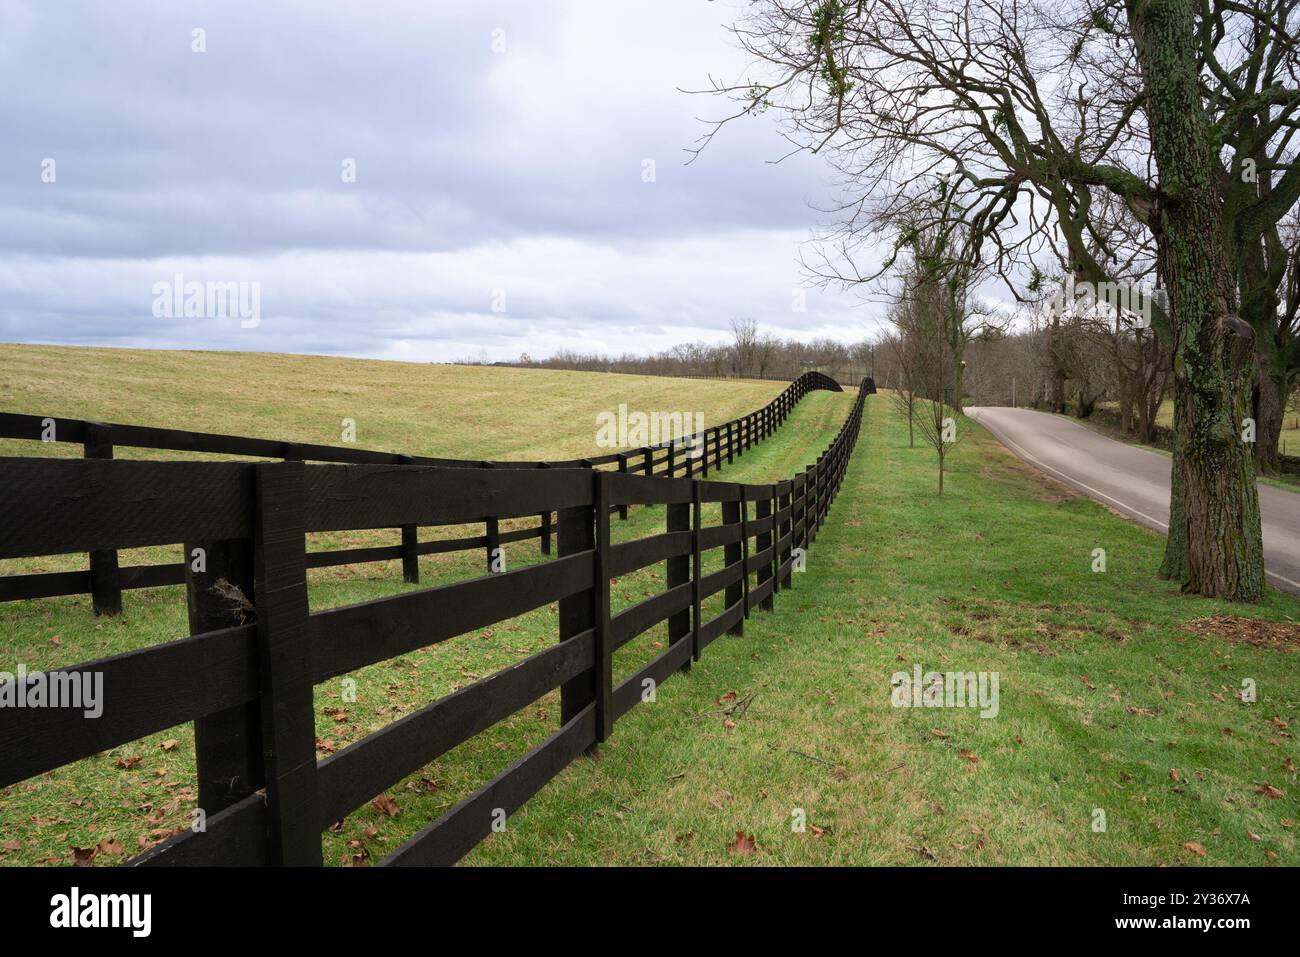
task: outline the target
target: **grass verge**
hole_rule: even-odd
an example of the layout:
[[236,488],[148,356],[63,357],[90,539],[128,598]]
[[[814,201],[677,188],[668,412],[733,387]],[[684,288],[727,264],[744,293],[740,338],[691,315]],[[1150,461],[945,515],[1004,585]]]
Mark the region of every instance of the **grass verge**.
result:
[[[1261,865],[1298,863],[1295,818],[1300,817],[1293,731],[1300,713],[1300,656],[1283,648],[1237,644],[1222,620],[1272,620],[1296,637],[1300,602],[1278,592],[1253,608],[1186,596],[1154,577],[1162,539],[1027,469],[974,423],[964,422],[944,497],[937,498],[932,451],[908,448],[904,426],[880,399],[870,399],[866,424],[843,490],[792,591],[778,596],[776,614],[752,617],[743,636],[719,639],[689,674],[676,677],[621,721],[598,755],[577,761],[467,859],[475,864],[774,864]],[[934,671],[998,672],[998,716],[983,719],[975,709],[892,707],[891,676],[916,664]],[[1092,573],[1092,550],[1107,549],[1107,572]],[[1247,678],[1258,690],[1255,704],[1238,697]]]

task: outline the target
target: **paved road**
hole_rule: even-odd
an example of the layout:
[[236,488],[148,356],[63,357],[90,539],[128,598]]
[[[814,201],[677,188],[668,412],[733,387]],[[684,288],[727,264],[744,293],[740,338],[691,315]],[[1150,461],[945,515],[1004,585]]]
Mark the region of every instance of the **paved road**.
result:
[[[1067,418],[1031,410],[1002,407],[967,408],[966,414],[984,426],[1016,455],[1042,471],[1147,526],[1163,532],[1168,530],[1171,459],[1157,453],[1113,440]],[[1260,483],[1266,570],[1271,584],[1300,595],[1300,494]]]

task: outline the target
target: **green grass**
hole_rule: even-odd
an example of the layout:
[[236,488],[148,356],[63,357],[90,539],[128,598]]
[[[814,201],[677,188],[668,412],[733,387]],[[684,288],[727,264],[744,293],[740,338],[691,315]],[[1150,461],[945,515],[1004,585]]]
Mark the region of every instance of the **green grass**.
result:
[[[906,447],[905,430],[882,397],[873,397],[846,483],[792,591],[778,594],[776,614],[754,613],[741,637],[720,637],[690,673],[676,676],[619,722],[610,741],[569,767],[466,859],[466,864],[1262,864],[1300,862],[1293,822],[1300,815],[1293,732],[1300,708],[1300,657],[1188,632],[1187,622],[1214,614],[1300,620],[1300,602],[1278,593],[1250,609],[1181,595],[1153,577],[1162,540],[1028,470],[973,423],[963,422],[944,497],[936,498],[933,453]],[[186,725],[93,757],[0,791],[0,863],[67,863],[73,848],[106,843],[96,863],[114,863],[186,823],[194,803],[192,730]],[[357,672],[357,701],[343,701],[341,680],[316,687],[320,756],[556,640],[553,606]],[[326,862],[372,863],[545,738],[559,723],[554,692],[387,791],[388,802],[363,807],[326,835]],[[0,659],[48,669],[185,634],[183,593],[174,588],[127,592],[123,617],[94,620],[82,598],[0,606]],[[779,434],[726,469],[720,477],[760,482],[786,477],[815,458],[840,425],[852,396],[817,393],[805,400]],[[916,663],[933,670],[996,671],[1000,676],[1000,713],[987,720],[970,710],[892,708],[889,676]],[[404,591],[397,562],[311,572],[311,606],[318,609]],[[470,553],[422,559],[424,586],[481,575],[482,555]],[[621,578],[613,587],[614,611],[663,588],[661,567]],[[616,681],[663,650],[662,625],[617,652]],[[651,534],[663,528],[663,509],[646,508],[613,527],[616,541]],[[492,443],[515,443],[511,407],[499,404]],[[507,548],[510,567],[541,559],[533,542]],[[1257,682],[1259,702],[1247,706],[1233,696],[1247,676]],[[730,852],[737,830],[755,837],[754,854]],[[1107,550],[1106,574],[1089,570],[1097,546]],[[790,830],[796,808],[808,814],[805,834]],[[1096,807],[1106,812],[1106,832],[1090,829]],[[1257,792],[1265,781],[1282,792],[1276,800]],[[185,424],[209,428],[197,412]],[[599,390],[608,377],[585,376]]]
[[[690,674],[677,677],[621,721],[599,753],[574,764],[467,859],[476,864],[1245,864],[1300,864],[1293,821],[1300,816],[1296,775],[1284,766],[1300,757],[1292,735],[1300,708],[1297,656],[1191,634],[1183,625],[1208,615],[1248,615],[1295,622],[1300,603],[1277,592],[1253,609],[1184,596],[1154,577],[1161,539],[1027,470],[973,423],[965,423],[944,498],[936,498],[932,453],[906,447],[905,430],[881,398],[874,398],[846,483],[793,591],[778,596],[776,614],[751,617],[743,637],[719,639]],[[986,720],[970,710],[893,708],[889,676],[914,664],[933,669],[1000,673],[1000,713]],[[752,702],[729,728],[717,700],[733,691]],[[1247,676],[1257,682],[1259,701],[1247,706],[1233,696]],[[739,856],[729,849],[738,831],[754,836],[756,852]],[[1107,549],[1107,572],[1092,573],[1092,549]],[[792,831],[795,808],[820,830]],[[1094,808],[1106,813],[1105,833],[1092,831]],[[1276,800],[1257,792],[1265,781],[1283,792]]]
[[[67,766],[0,791],[0,864],[69,863],[73,848],[103,847],[96,862],[115,863],[187,825],[196,802],[192,726],[187,724]],[[559,630],[554,605],[424,650],[355,672],[356,702],[344,700],[342,679],[316,688],[318,752],[321,757],[450,692],[554,643]],[[375,807],[364,808],[325,838],[329,862],[381,856],[553,731],[559,714],[558,692],[457,749],[391,791],[398,814],[391,817]],[[55,668],[158,643],[187,634],[183,589],[167,588],[126,592],[122,617],[94,618],[84,597],[0,605],[0,662],[23,662],[31,670]],[[815,459],[837,430],[852,398],[818,392],[804,400],[778,435],[747,453],[720,474],[725,478],[765,482],[786,477]],[[371,599],[418,587],[402,585],[398,561],[311,571],[309,579],[313,611]],[[580,381],[614,406],[624,400],[635,408],[653,409],[642,388],[677,408],[711,399],[719,383],[678,381],[584,375]],[[422,558],[422,588],[483,575],[483,557],[478,551]],[[661,569],[649,569],[617,581],[612,592],[615,610],[663,588]],[[646,536],[664,528],[663,508],[633,510],[628,523],[615,523],[615,540]],[[311,548],[396,542],[395,531],[311,536]],[[517,414],[516,404],[495,399],[494,440],[498,448],[509,446]],[[78,567],[85,559],[76,556],[32,562],[0,562],[0,574],[57,567]],[[637,667],[633,655],[653,656],[654,635],[646,635],[620,650],[619,666],[625,673]],[[506,546],[509,568],[542,560],[535,541]],[[126,560],[176,560],[172,549],[135,549]],[[780,383],[744,384],[742,392],[757,384],[757,396],[746,400],[756,407],[781,389]],[[558,391],[570,388],[570,375],[553,373]],[[589,451],[594,434],[594,413],[584,423]],[[540,446],[546,456],[559,457],[563,433],[554,447]],[[552,396],[531,399],[534,405],[555,404]],[[469,529],[439,530],[442,535],[471,534]],[[548,374],[542,373],[533,387],[544,391]],[[720,565],[720,552],[710,556],[709,570]],[[708,521],[718,521],[716,506],[706,512]],[[545,436],[527,435],[528,442],[540,443]],[[672,396],[662,392],[664,381],[670,381]],[[515,370],[495,371],[509,378]]]

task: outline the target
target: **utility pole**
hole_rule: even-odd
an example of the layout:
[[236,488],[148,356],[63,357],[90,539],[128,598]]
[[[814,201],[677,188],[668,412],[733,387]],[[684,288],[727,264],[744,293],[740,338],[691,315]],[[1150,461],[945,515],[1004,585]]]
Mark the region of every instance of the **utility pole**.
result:
[[1016,396],[1016,379],[1013,375],[1012,384],[1013,388],[1012,401],[1012,406],[1014,409],[1017,405]]

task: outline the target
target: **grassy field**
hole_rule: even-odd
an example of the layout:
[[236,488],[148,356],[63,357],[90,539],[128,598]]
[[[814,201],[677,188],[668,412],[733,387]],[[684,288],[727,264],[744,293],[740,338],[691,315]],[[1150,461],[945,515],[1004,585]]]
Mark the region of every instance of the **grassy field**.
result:
[[[466,864],[1299,864],[1295,729],[1300,712],[1299,602],[1277,593],[1252,609],[1183,596],[1152,577],[1162,547],[1158,537],[1055,485],[1020,464],[975,424],[963,422],[945,496],[936,499],[932,452],[907,448],[905,426],[880,396],[867,401],[867,421],[845,485],[793,591],[778,595],[776,614],[755,613],[742,636],[718,639],[690,673],[677,676],[622,720],[596,755],[578,760],[466,859]],[[186,725],[0,791],[0,863],[68,863],[74,854],[110,865],[185,825],[194,802],[192,729]],[[345,703],[335,683],[316,687],[318,752],[322,757],[434,699],[554,642],[557,616],[553,607],[357,672],[357,701]],[[555,693],[446,755],[328,831],[327,863],[371,864],[554,730],[560,709]],[[48,669],[185,634],[184,594],[176,588],[127,593],[122,618],[93,619],[83,598],[0,606],[0,661]],[[781,432],[724,471],[723,477],[765,482],[787,476],[814,458],[838,429],[852,396],[817,393],[805,400]],[[998,716],[982,719],[976,710],[891,707],[891,674],[922,668],[999,674]],[[404,589],[396,562],[311,572],[313,609],[375,598]],[[422,559],[425,586],[481,574],[482,556],[471,553]],[[545,449],[546,435],[523,435],[512,405],[494,404],[498,417],[485,441]],[[662,569],[648,569],[614,583],[614,611],[662,588]],[[661,626],[616,653],[616,681],[664,646]],[[651,507],[614,526],[616,541],[662,530],[663,510]],[[701,385],[736,390],[737,384],[661,380],[677,408]],[[1275,622],[1290,647],[1256,647],[1233,638],[1265,639],[1261,621]],[[540,560],[535,543],[508,549],[509,566]],[[232,430],[277,435],[275,413]],[[516,370],[471,370],[488,388]],[[1258,702],[1246,704],[1236,696],[1247,677],[1258,687]],[[1097,547],[1108,552],[1105,574],[1090,571]],[[182,420],[191,428],[211,427],[197,412]],[[583,376],[598,391],[615,377]],[[807,816],[803,832],[791,829],[797,810]],[[388,416],[406,422],[395,402]]]
[[[739,380],[715,381],[541,370],[423,364],[272,354],[122,350],[0,344],[0,410],[333,445],[342,444],[342,419],[354,419],[358,447],[440,457],[518,459],[569,458],[595,454],[595,415],[626,401],[631,409],[705,412],[707,427],[764,406],[785,387],[780,382]],[[80,455],[79,446],[0,441],[0,455]],[[122,449],[119,458],[158,458],[159,452]]]
[[[577,762],[468,859],[478,864],[1292,864],[1299,864],[1295,729],[1300,713],[1300,602],[1276,592],[1254,609],[1183,596],[1151,575],[1162,551],[1160,538],[1028,470],[974,423],[965,423],[945,495],[936,499],[932,453],[906,447],[905,429],[881,398],[875,398],[843,492],[791,593],[779,595],[776,614],[750,619],[744,637],[719,640],[690,674],[676,679],[622,721],[600,755]],[[894,708],[890,677],[918,663],[928,670],[999,673],[1000,711],[988,720],[969,709]],[[1284,623],[1291,650],[1232,643],[1228,624],[1192,625],[1197,619],[1242,615]],[[1259,701],[1247,705],[1236,696],[1246,678],[1255,681]],[[1107,551],[1106,573],[1091,571],[1093,548]],[[800,809],[808,822],[802,833],[791,827]],[[742,714],[724,712],[737,701],[749,701]]]
[[[195,803],[192,726],[186,725],[73,764],[0,791],[0,864],[69,863],[77,849],[101,864],[118,862],[186,825]],[[782,388],[780,383],[735,383],[555,373],[530,374],[531,406],[552,408],[558,433],[555,446],[547,446],[545,429],[501,396],[514,393],[492,378],[512,379],[516,370],[438,369],[452,405],[468,387],[496,397],[486,404],[497,418],[477,426],[500,456],[520,447],[550,458],[592,451],[595,411],[626,401],[634,408],[703,408],[709,423],[758,407]],[[342,702],[342,681],[317,687],[318,753],[323,757],[429,702],[553,643],[558,632],[555,606],[356,673],[357,702]],[[387,852],[553,730],[560,714],[558,692],[463,746],[395,789],[389,800],[358,813],[326,836],[329,862],[361,863]],[[0,605],[0,670],[55,668],[153,644],[187,634],[184,589],[166,588],[126,592],[122,617],[94,619],[83,597]],[[804,400],[779,435],[748,453],[721,474],[756,481],[780,479],[812,462],[837,431],[852,397],[818,392]],[[313,610],[368,600],[418,586],[402,585],[398,561],[312,571],[309,584]],[[470,552],[421,558],[422,588],[482,575],[482,554]],[[614,588],[614,610],[663,588],[661,569],[623,577]],[[395,531],[312,535],[311,548],[396,543]],[[615,528],[616,541],[651,534],[663,528],[663,509],[641,509]],[[618,671],[628,674],[655,654],[663,628],[619,649]],[[230,427],[249,433],[278,435],[301,415],[273,409],[269,420],[241,420]],[[0,574],[84,566],[85,557],[0,563]],[[170,394],[168,363],[179,357],[143,355],[153,363],[148,388],[161,397]],[[551,376],[560,394],[594,392],[580,400],[591,415],[560,415],[561,402],[545,391]],[[506,547],[509,568],[542,560],[535,542]],[[365,377],[377,381],[400,378],[401,365],[353,363]],[[139,549],[124,553],[123,562],[175,560],[174,549]],[[400,418],[399,410],[387,413],[415,439],[427,417]],[[185,356],[186,376],[201,375],[207,356]],[[166,421],[141,401],[136,421]],[[97,414],[93,408],[62,406],[52,411],[65,415]],[[472,450],[472,433],[463,433],[452,455]],[[191,416],[186,424],[207,430],[210,424]],[[445,529],[443,535],[471,534],[468,529]],[[720,549],[706,568],[720,566]],[[226,393],[223,403],[236,405],[239,399]],[[732,391],[722,404],[719,385]],[[718,521],[716,508],[708,510],[708,521]],[[376,409],[383,398],[374,385]]]

